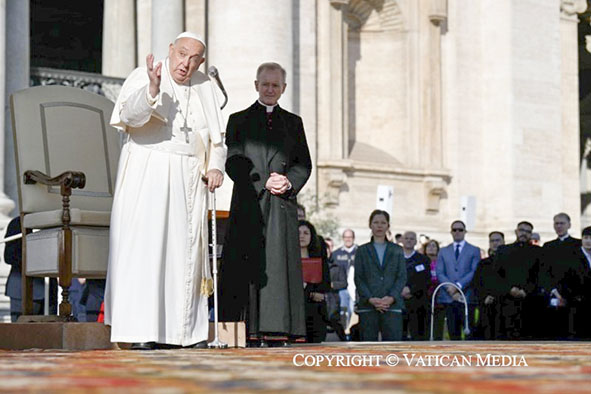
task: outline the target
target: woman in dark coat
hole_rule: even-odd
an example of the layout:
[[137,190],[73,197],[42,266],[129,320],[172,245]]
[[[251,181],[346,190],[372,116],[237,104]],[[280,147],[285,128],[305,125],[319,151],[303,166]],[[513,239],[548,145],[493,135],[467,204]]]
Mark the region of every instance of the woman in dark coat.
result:
[[404,255],[401,247],[387,240],[386,235],[390,225],[388,212],[375,210],[371,213],[369,222],[372,233],[372,240],[358,248],[355,258],[355,267],[354,278],[358,295],[357,306],[360,321],[361,341],[377,341],[380,332],[383,341],[400,341],[402,337],[402,313],[405,308],[401,293],[407,279]]
[[320,283],[308,283],[304,282],[304,289],[306,320],[306,338],[308,343],[320,343],[326,339],[327,329],[327,314],[326,295],[330,290],[330,277],[328,260],[326,250],[321,244],[314,227],[309,221],[301,220],[299,223],[299,238],[301,255],[302,259],[311,258],[321,258],[322,266],[322,279]]

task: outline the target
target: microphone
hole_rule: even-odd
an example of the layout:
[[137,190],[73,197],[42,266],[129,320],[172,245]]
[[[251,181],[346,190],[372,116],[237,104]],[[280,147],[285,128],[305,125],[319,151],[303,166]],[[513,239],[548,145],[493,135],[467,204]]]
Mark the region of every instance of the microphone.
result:
[[225,100],[221,106],[222,110],[226,105],[228,101],[228,96],[223,85],[219,76],[219,74],[218,69],[214,66],[213,65],[208,68],[208,75],[215,80],[218,86],[222,92],[224,96]]

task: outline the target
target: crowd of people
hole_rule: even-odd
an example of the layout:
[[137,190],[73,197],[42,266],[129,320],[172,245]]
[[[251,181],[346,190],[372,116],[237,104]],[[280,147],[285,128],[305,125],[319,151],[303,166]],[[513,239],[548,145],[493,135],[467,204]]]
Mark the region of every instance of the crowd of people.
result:
[[[452,242],[441,248],[438,241],[430,239],[418,246],[416,232],[410,231],[399,234],[398,240],[385,238],[389,228],[389,217],[387,212],[376,210],[370,216],[371,241],[361,246],[354,245],[354,232],[348,229],[343,232],[344,245],[333,251],[328,260],[331,283],[326,299],[329,306],[327,320],[331,322],[331,313],[340,313],[342,326],[347,327],[354,312],[359,316],[359,323],[350,328],[352,339],[376,341],[380,332],[382,340],[472,339],[477,340],[540,340],[587,340],[591,338],[591,325],[585,314],[591,307],[591,226],[582,230],[582,239],[573,238],[569,233],[571,219],[565,212],[554,215],[553,222],[557,237],[541,246],[532,237],[534,226],[525,220],[516,225],[514,242],[506,244],[504,232],[492,231],[489,235],[489,247],[486,253],[466,241],[467,226],[460,220],[452,221],[450,228]],[[352,295],[347,289],[352,283],[343,283],[343,277],[353,281],[356,289]],[[349,301],[356,298],[355,306]]]
[[[452,242],[441,249],[438,241],[430,239],[419,245],[414,231],[401,232],[398,244],[389,236],[390,218],[386,211],[375,210],[370,217],[371,241],[361,246],[356,244],[354,230],[346,229],[342,234],[343,245],[333,250],[333,239],[320,237],[313,224],[305,219],[305,208],[298,206],[300,253],[303,262],[315,258],[320,261],[320,277],[304,283],[306,343],[318,343],[326,340],[328,332],[335,332],[339,339],[367,341],[386,340],[470,339],[479,340],[510,339],[587,340],[591,338],[591,325],[584,312],[591,308],[591,226],[582,230],[582,240],[569,235],[570,217],[562,212],[553,217],[557,238],[540,246],[532,241],[533,225],[525,220],[517,224],[514,242],[506,244],[504,232],[493,231],[488,235],[489,247],[485,258],[479,248],[465,241],[466,225],[460,220],[452,221],[450,228]],[[80,321],[97,321],[104,293],[104,280],[82,280],[73,281],[70,293],[74,315]],[[6,244],[5,261],[12,266],[5,293],[11,298],[11,320],[15,322],[20,314],[20,285],[21,241],[12,241]],[[43,314],[44,282],[37,278],[34,282],[34,313]],[[50,312],[56,309],[56,282],[50,280]],[[21,232],[18,216],[7,227],[7,236]],[[359,323],[352,324],[356,314]]]

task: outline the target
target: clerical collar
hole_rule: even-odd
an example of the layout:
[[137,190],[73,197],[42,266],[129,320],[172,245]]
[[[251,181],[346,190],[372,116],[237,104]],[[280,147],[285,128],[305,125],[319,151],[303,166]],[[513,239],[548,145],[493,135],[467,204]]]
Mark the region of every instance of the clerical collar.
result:
[[563,236],[561,237],[558,237],[560,241],[563,241],[567,239],[567,237],[568,239],[570,235],[568,233]]
[[275,104],[271,106],[267,105],[263,103],[258,99],[257,98],[257,102],[261,105],[266,108],[266,112],[269,113],[273,112],[274,108],[278,105],[276,104]]

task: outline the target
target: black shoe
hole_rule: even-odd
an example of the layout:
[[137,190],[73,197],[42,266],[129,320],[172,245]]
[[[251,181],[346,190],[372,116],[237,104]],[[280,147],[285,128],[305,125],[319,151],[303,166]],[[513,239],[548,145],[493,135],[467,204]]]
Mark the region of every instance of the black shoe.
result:
[[134,343],[132,344],[130,349],[133,350],[154,350],[156,345],[155,342],[144,342],[140,343]]
[[154,349],[162,350],[166,350],[179,349],[183,347],[179,345],[164,344],[156,343]]
[[205,340],[198,342],[193,345],[189,346],[189,348],[198,349],[206,349],[208,348],[208,344],[207,340]]

